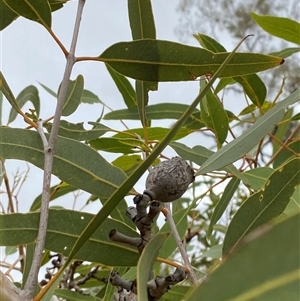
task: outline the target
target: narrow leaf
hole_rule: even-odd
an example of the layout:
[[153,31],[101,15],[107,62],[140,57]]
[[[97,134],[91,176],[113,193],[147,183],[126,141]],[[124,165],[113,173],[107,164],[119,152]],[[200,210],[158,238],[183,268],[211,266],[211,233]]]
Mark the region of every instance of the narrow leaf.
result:
[[0,29],[1,31],[13,22],[18,16],[18,14],[11,9],[4,1],[5,0],[0,0],[0,17],[1,15],[0,22]]
[[226,256],[230,254],[245,236],[245,235],[274,218],[280,215],[284,210],[298,185],[300,185],[300,159],[294,159],[274,172],[267,181],[263,189],[248,198],[239,209],[230,223],[224,240],[223,249],[223,255]]
[[268,55],[271,55],[276,56],[284,58],[286,58],[300,51],[300,47],[289,47],[291,48],[286,48],[282,50],[277,52],[273,52]]
[[[112,45],[99,56],[99,60],[108,64],[118,72],[126,76],[145,81],[187,81],[206,74],[214,74],[229,55],[229,53],[219,53],[215,54],[208,50],[167,41],[146,39],[129,42],[122,42]],[[281,58],[259,54],[245,53],[236,53],[231,61],[220,75],[220,77],[229,77],[250,74],[276,67],[284,62]]]
[[137,107],[137,103],[136,99],[135,92],[131,84],[127,78],[121,74],[117,72],[112,68],[108,65],[106,63],[106,67],[117,87],[123,98],[124,102],[128,108],[133,108]]
[[281,120],[285,113],[285,108],[299,100],[299,89],[293,93],[282,101],[278,103],[264,115],[258,119],[256,123],[253,125],[240,136],[231,142],[224,146],[210,157],[201,167],[196,174],[197,175],[209,172],[214,170],[219,169],[229,164],[234,162],[249,151],[271,130],[277,122]]
[[[68,116],[75,112],[81,101],[81,97],[83,93],[84,81],[83,76],[79,74],[75,81],[69,80],[69,83],[66,98],[64,102],[62,113],[63,116]],[[58,93],[56,94],[59,94],[59,90]]]
[[214,39],[204,34],[198,33],[199,34],[193,36],[198,40],[198,41],[202,47],[215,53],[223,52],[227,52],[225,48],[219,43]]
[[[40,110],[40,104],[39,93],[36,87],[32,85],[30,85],[22,90],[16,99],[16,102],[19,108],[22,108],[27,101],[31,101],[33,105],[36,112],[36,115],[39,116]],[[13,108],[10,112],[8,123],[10,123],[16,119],[17,115],[17,111]]]
[[209,129],[210,129],[214,132],[217,142],[218,149],[220,148],[225,140],[226,139],[229,127],[228,117],[222,105],[215,94],[210,90],[202,100],[200,103],[201,113],[201,118]]
[[256,14],[252,12],[251,11],[251,16],[258,25],[264,30],[272,35],[283,39],[290,42],[300,45],[300,34],[299,36],[300,28],[300,23],[291,19],[287,18],[271,16],[265,16]]
[[218,202],[213,212],[210,223],[207,233],[207,237],[209,237],[213,231],[213,227],[218,221],[222,216],[225,211],[235,192],[240,182],[240,180],[236,178],[232,178],[228,184],[227,185],[223,193],[221,198]]
[[158,256],[160,249],[167,238],[168,237],[168,233],[162,233],[158,234],[149,241],[143,251],[138,262],[137,269],[137,290],[138,300],[148,300],[147,281],[148,283],[150,273],[151,273],[155,261]]
[[245,93],[247,94],[250,99],[257,107],[261,107],[266,99],[267,91],[265,84],[263,82],[257,74],[253,74],[249,75],[232,78],[237,82],[240,83],[243,88]]
[[265,185],[267,180],[271,175],[274,171],[272,168],[266,167],[259,167],[261,168],[256,168],[245,172],[243,173],[244,175],[248,180],[251,188],[257,191],[261,189]]
[[91,295],[85,295],[81,293],[67,289],[57,289],[54,291],[54,295],[58,297],[65,299],[63,300],[81,301],[101,301],[102,299],[95,297]]

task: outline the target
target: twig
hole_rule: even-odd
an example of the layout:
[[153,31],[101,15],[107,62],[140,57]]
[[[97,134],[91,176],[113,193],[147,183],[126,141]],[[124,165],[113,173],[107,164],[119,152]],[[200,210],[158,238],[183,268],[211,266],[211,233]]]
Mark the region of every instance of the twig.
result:
[[[38,278],[38,274],[43,253],[45,243],[49,212],[49,206],[51,179],[55,145],[57,137],[60,120],[65,99],[67,92],[70,77],[73,66],[75,62],[75,52],[83,9],[86,0],[79,0],[73,35],[70,50],[67,56],[67,60],[64,74],[57,102],[56,111],[48,143],[44,149],[45,156],[44,163],[44,172],[43,187],[41,208],[39,228],[34,256],[27,281],[24,288],[23,296],[26,297],[22,300],[31,300],[33,299]],[[43,134],[39,131],[44,144]]]
[[192,285],[196,285],[198,280],[196,275],[190,262],[186,251],[184,247],[177,229],[173,218],[171,212],[171,208],[170,203],[165,203],[165,206],[166,212],[163,212],[169,224],[170,228],[180,252],[185,265],[188,270],[188,275]]

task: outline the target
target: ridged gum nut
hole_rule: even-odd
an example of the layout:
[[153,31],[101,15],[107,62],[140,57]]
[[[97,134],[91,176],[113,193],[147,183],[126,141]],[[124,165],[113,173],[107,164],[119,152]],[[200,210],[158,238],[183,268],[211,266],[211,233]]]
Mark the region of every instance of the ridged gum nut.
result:
[[165,161],[161,162],[151,169],[146,180],[146,189],[143,194],[148,194],[154,200],[162,202],[170,202],[175,200],[181,197],[188,188],[189,184],[193,182],[195,178],[193,169],[191,167],[186,161],[179,157],[173,157],[172,159]]

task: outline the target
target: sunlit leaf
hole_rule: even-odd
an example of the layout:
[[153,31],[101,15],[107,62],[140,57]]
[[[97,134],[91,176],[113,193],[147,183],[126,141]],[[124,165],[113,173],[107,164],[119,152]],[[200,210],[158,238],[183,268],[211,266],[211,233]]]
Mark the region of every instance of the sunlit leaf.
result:
[[251,16],[258,25],[264,30],[272,35],[283,39],[287,41],[292,42],[299,45],[300,43],[300,34],[299,36],[300,28],[300,23],[291,19],[287,18],[272,16],[265,16],[256,14],[253,12],[251,12]]

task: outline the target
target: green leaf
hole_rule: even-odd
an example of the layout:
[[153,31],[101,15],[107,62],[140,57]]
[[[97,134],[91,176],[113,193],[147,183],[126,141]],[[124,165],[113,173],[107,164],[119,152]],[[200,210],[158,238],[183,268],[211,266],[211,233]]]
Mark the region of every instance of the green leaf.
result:
[[[61,184],[52,186],[50,189],[50,196],[56,189],[56,192],[52,198],[49,200],[52,201],[71,192],[78,190],[79,189],[75,187],[65,183],[63,183]],[[30,209],[31,213],[33,211],[40,210],[42,197],[42,194],[41,194],[37,197],[36,197],[31,206]]]
[[27,19],[41,23],[44,27],[49,28],[51,28],[51,13],[50,6],[47,0],[42,0],[38,1],[32,0],[3,0],[9,8],[17,14]]
[[156,37],[156,32],[153,14],[152,11],[151,0],[128,0],[128,11],[130,24],[132,35],[133,40],[144,39],[148,38],[155,39]]
[[142,163],[143,160],[142,159],[140,155],[123,155],[112,161],[112,163],[115,167],[116,166],[121,169],[128,174],[129,174],[129,171],[133,171],[138,165]]
[[[280,153],[273,163],[273,167],[276,168],[280,167],[282,164],[290,159],[295,157],[295,156],[292,152],[285,148],[280,152]],[[293,150],[296,153],[300,156],[300,140],[296,140],[287,145],[289,149]]]
[[55,98],[57,98],[57,93],[56,93],[48,87],[43,84],[39,82],[40,85],[51,95]]
[[99,98],[98,96],[91,92],[92,91],[86,90],[84,89],[82,93],[81,99],[81,103],[85,103],[90,104],[100,103],[103,104],[103,103]]
[[215,94],[217,94],[222,90],[229,85],[232,85],[236,83],[233,78],[221,78],[218,84],[215,89]]
[[[53,174],[62,180],[71,185],[91,193],[100,197],[109,197],[127,177],[124,172],[108,163],[101,155],[86,145],[74,140],[58,136],[54,157]],[[0,141],[2,158],[24,160],[29,162],[43,169],[44,159],[44,152],[42,142],[37,132],[25,130],[0,127],[1,132]]]
[[153,237],[147,244],[142,253],[138,262],[137,269],[137,292],[139,300],[148,300],[147,282],[148,282],[150,274],[153,268],[154,263],[157,257],[162,246],[168,237],[168,233],[161,233]]
[[[146,118],[150,120],[171,119],[175,119],[177,120],[181,118],[182,114],[186,111],[189,106],[184,104],[168,103],[161,103],[154,105],[150,105],[145,108],[146,112]],[[121,120],[119,119],[128,120],[140,120],[138,109],[124,109],[122,110],[117,110],[109,113],[104,116],[104,119],[109,120]],[[198,129],[206,125],[200,120],[200,111],[195,109],[191,115],[185,123],[185,127],[193,129],[196,128]]]
[[[78,75],[78,76],[75,81],[69,80],[69,81],[66,98],[64,102],[64,104],[62,112],[62,116],[68,116],[75,112],[79,105],[81,101],[81,99],[83,92],[84,83],[84,79],[82,75]],[[58,93],[56,94],[59,94],[59,90]],[[60,86],[59,89],[60,91]]]
[[[16,99],[16,102],[19,108],[22,108],[24,104],[28,101],[31,101],[36,111],[36,115],[39,116],[40,110],[40,102],[39,95],[38,91],[36,87],[32,85],[30,85],[22,90]],[[14,108],[12,109],[11,109],[8,121],[8,123],[10,123],[15,120],[15,119],[17,116],[17,112]]]
[[222,245],[214,245],[214,246],[202,253],[202,257],[208,257],[216,259],[218,259],[222,258]]
[[[99,60],[109,65],[118,72],[126,76],[145,81],[187,81],[206,74],[214,74],[229,55],[229,53],[221,53],[215,54],[208,50],[167,41],[146,39],[129,42],[122,42],[112,45],[99,56]],[[235,53],[233,58],[220,75],[220,77],[230,77],[250,74],[269,69],[278,66],[284,62],[281,58],[259,54],[247,53]]]
[[5,79],[3,74],[0,70],[0,89],[3,94],[9,102],[15,111],[19,113],[21,111],[15,98],[14,95]]
[[221,198],[218,202],[214,210],[211,218],[209,227],[207,231],[207,237],[211,237],[210,236],[213,230],[214,225],[216,224],[221,217],[225,211],[235,192],[240,182],[240,180],[236,178],[232,178],[227,185],[223,193]]
[[[113,229],[117,229],[124,234],[133,237],[138,237],[137,232],[123,223],[113,219],[106,219],[103,223],[92,236],[81,250],[77,253],[76,258],[78,260],[90,261],[112,266],[135,266],[139,257],[137,249],[126,245],[114,242],[109,239],[109,232]],[[62,209],[50,209],[49,214],[49,218],[45,248],[54,252],[60,253],[65,256],[67,256],[81,233],[93,217],[92,214]],[[12,246],[23,244],[27,244],[35,242],[37,235],[39,224],[39,212],[33,212],[24,214],[16,213],[0,216],[0,225],[1,245]]]
[[266,183],[267,180],[274,171],[272,168],[266,167],[262,167],[258,168],[252,169],[243,173],[244,175],[248,180],[252,189],[257,191],[258,190],[262,189],[262,188]]
[[[190,160],[190,161],[194,162],[200,166],[209,158],[215,153],[202,146],[198,145],[192,148],[190,148],[183,144],[176,142],[171,142],[170,145],[176,152],[177,154],[186,160]],[[248,185],[248,181],[246,177],[244,177],[242,173],[238,171],[238,170],[234,165],[230,164],[231,165],[221,168],[220,169],[234,175],[243,181],[245,185]]]
[[172,286],[172,287],[169,291],[162,296],[160,300],[163,301],[181,301],[185,299],[186,294],[190,287],[186,285],[180,285],[176,284],[178,285]]
[[[158,140],[158,141],[162,140],[169,131],[169,129],[168,128],[156,127],[150,127],[148,128],[147,129],[147,135],[148,140]],[[145,139],[144,134],[144,129],[140,128],[133,128],[135,129],[126,130],[117,134],[112,137],[117,138],[125,138],[132,137],[132,135],[138,135],[143,139]],[[176,134],[173,138],[173,140],[177,140],[182,138],[188,135],[190,132],[187,128],[183,127],[176,133]]]
[[279,57],[286,58],[300,51],[300,47],[289,47],[291,48],[286,48],[280,51],[276,52],[269,53],[269,55],[271,55]]
[[114,153],[120,153],[127,154],[139,152],[143,150],[143,149],[147,149],[148,151],[148,146],[143,142],[137,139],[131,138],[121,138],[105,137],[101,137],[101,138],[90,140],[89,143],[94,149]]
[[201,113],[201,118],[208,128],[209,128],[214,132],[217,142],[218,149],[220,148],[226,139],[229,127],[229,124],[227,114],[224,109],[222,105],[215,94],[210,90],[202,100],[200,103]]
[[0,22],[0,30],[2,30],[12,23],[18,16],[18,14],[13,11],[4,1],[5,0],[0,0],[0,17],[1,15]]
[[137,169],[123,182],[115,192],[113,192],[105,204],[97,214],[91,221],[77,240],[62,268],[58,271],[57,277],[62,275],[62,271],[69,265],[71,261],[78,252],[95,231],[97,230],[114,208],[134,185],[143,174],[170,142],[176,133],[183,125],[210,88],[228,63],[231,60],[240,44],[239,44],[223,63],[212,78],[208,84],[200,93],[176,123],[171,128],[169,132],[160,143],[158,143],[143,163],[139,165]]
[[[60,136],[69,138],[74,140],[83,141],[94,139],[95,139],[103,135],[109,131],[111,131],[111,129],[100,123],[92,122],[88,122],[88,124],[93,125],[93,129],[89,130],[86,130],[83,126],[83,122],[75,124],[73,123],[68,122],[64,120],[61,120],[60,123],[58,135]],[[47,128],[48,132],[50,132],[53,125],[48,123],[48,124],[43,125]]]
[[255,146],[274,126],[277,122],[281,120],[285,113],[285,108],[299,100],[299,94],[300,88],[293,93],[289,96],[277,104],[264,115],[258,119],[255,123],[240,136],[223,147],[215,153],[206,161],[203,164],[196,174],[197,175],[209,172],[215,170],[219,169],[237,160],[242,156],[255,147]]
[[148,92],[147,83],[142,81],[136,80],[135,86],[137,103],[138,110],[141,123],[143,127],[146,127],[150,125],[147,119],[145,109],[148,104],[149,99]]
[[268,222],[272,219],[280,215],[284,210],[298,185],[300,185],[300,159],[295,159],[290,161],[285,165],[277,170],[270,176],[262,190],[254,194],[247,199],[236,213],[230,223],[224,240],[223,249],[223,254],[226,256],[233,252],[233,251],[241,240],[250,232]]
[[225,48],[219,43],[214,39],[204,34],[198,33],[197,35],[193,35],[198,41],[202,47],[215,53],[223,52],[227,52]]
[[300,267],[299,254],[300,237],[299,232],[299,221],[300,215],[298,214],[276,225],[267,232],[268,228],[253,233],[256,239],[249,237],[250,243],[246,241],[243,247],[224,262],[209,276],[208,281],[190,289],[190,293],[184,296],[186,301],[243,301],[256,300],[263,301],[280,300],[299,301],[299,285],[300,275],[299,271]]
[[266,99],[267,91],[266,87],[264,83],[260,78],[259,76],[255,74],[251,74],[251,75],[242,76],[233,78],[236,82],[240,83],[244,90],[244,91],[250,99],[257,107],[261,107]]
[[85,295],[78,292],[72,291],[68,289],[57,289],[54,291],[54,295],[58,297],[65,299],[63,300],[81,301],[101,301],[102,299],[95,297],[91,295]]
[[135,92],[131,84],[127,78],[121,74],[117,72],[112,68],[108,65],[106,63],[106,67],[117,87],[122,96],[125,103],[128,108],[133,108],[137,107],[137,103],[136,99]]
[[264,30],[272,35],[283,39],[287,41],[292,42],[299,45],[300,43],[300,36],[299,34],[300,30],[300,26],[299,22],[293,20],[288,18],[279,17],[271,16],[264,16],[256,14],[252,12],[251,11],[251,16],[258,25]]
[[274,156],[281,147],[281,143],[278,142],[280,141],[284,142],[288,137],[290,134],[291,127],[291,123],[290,120],[293,114],[293,108],[289,108],[291,109],[288,109],[278,125],[276,127],[273,133],[273,134],[275,137],[276,138],[272,139],[273,153],[272,155]]

